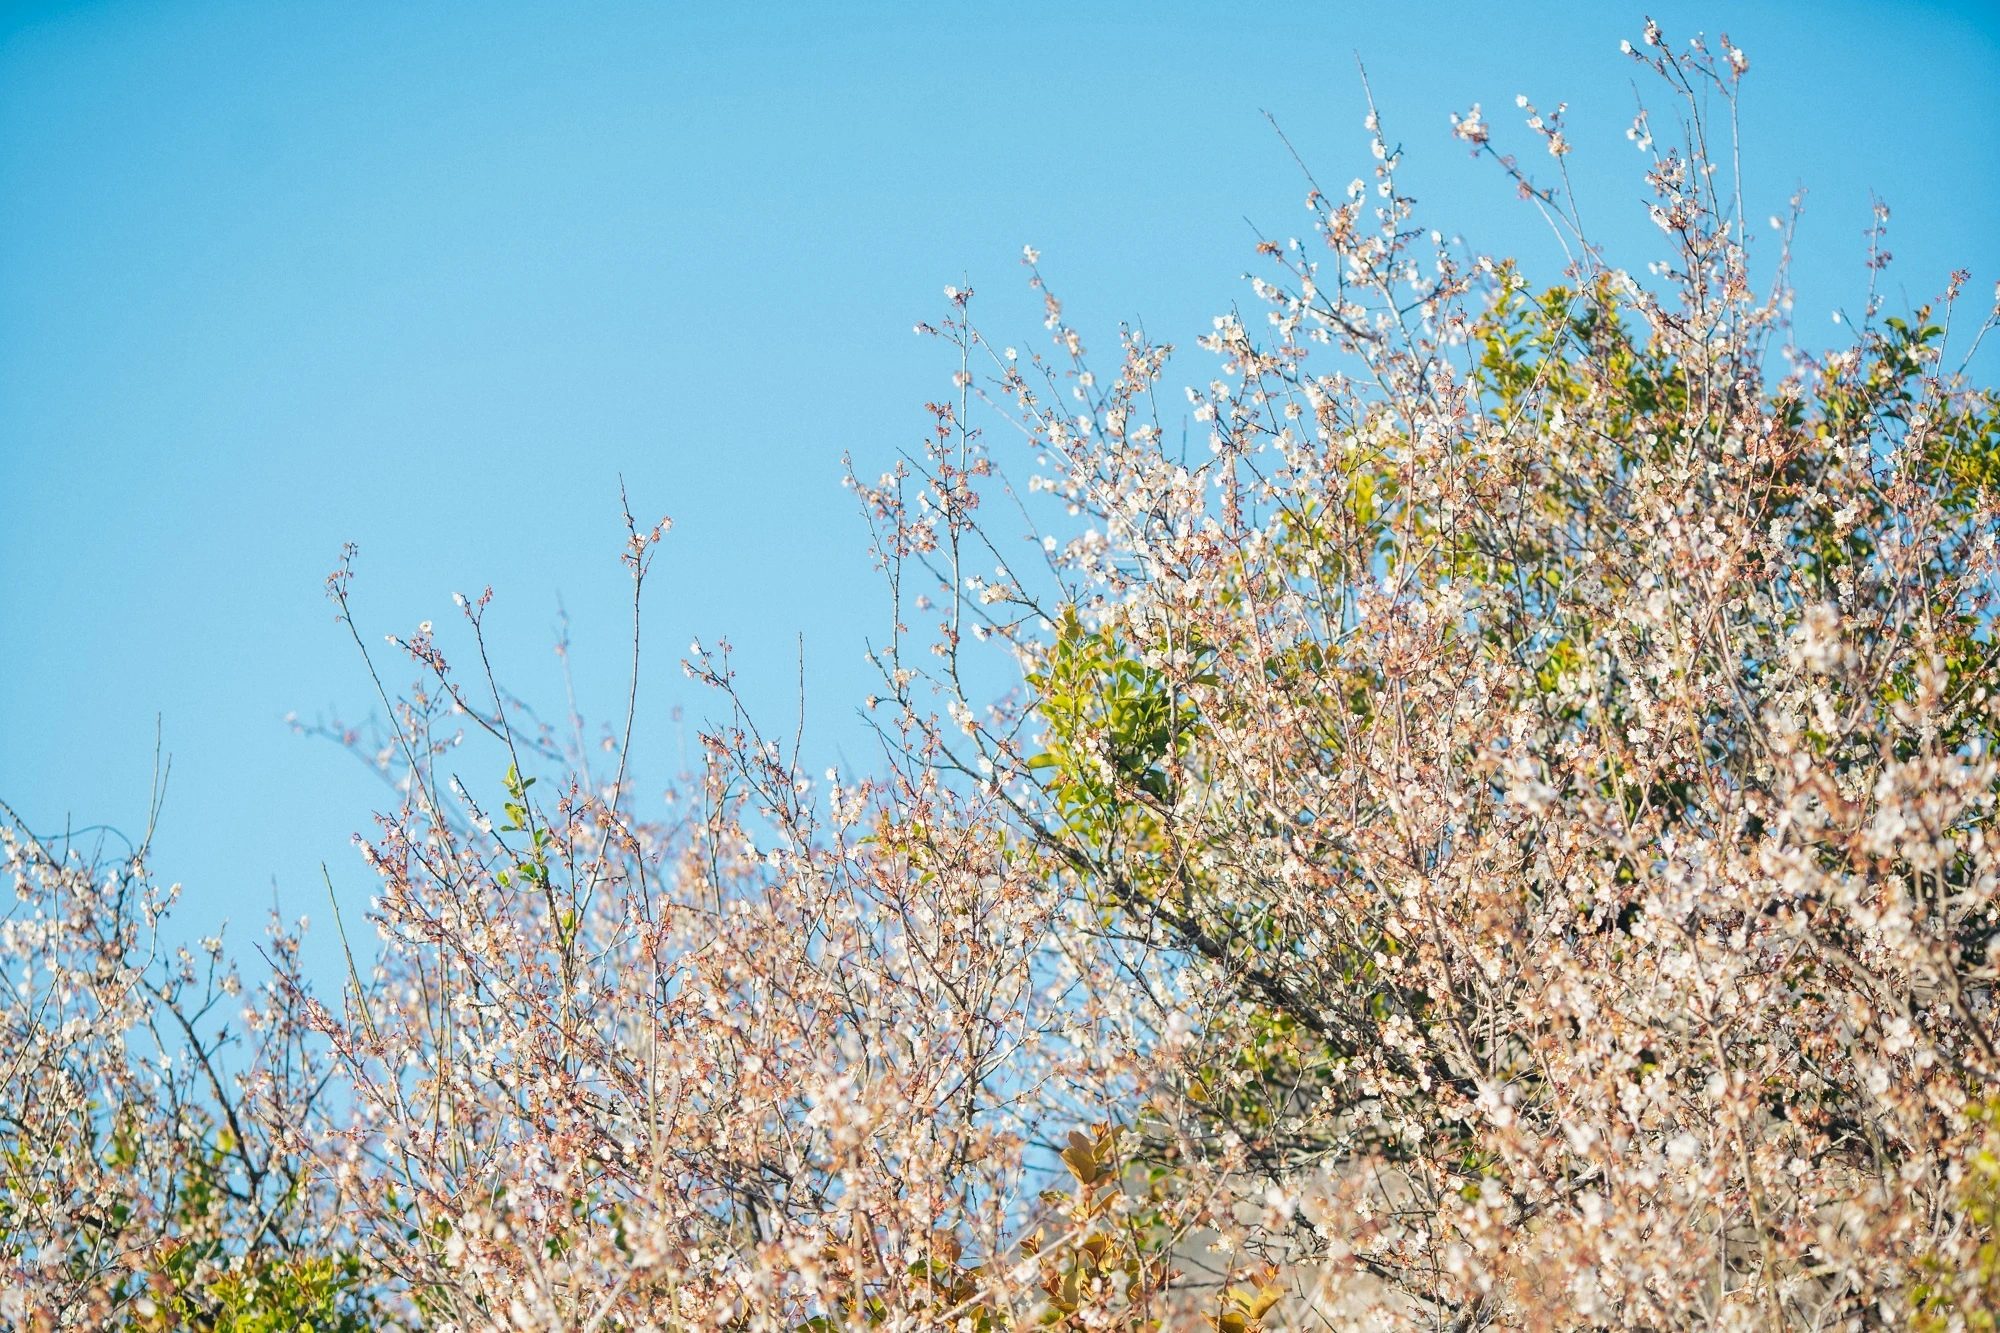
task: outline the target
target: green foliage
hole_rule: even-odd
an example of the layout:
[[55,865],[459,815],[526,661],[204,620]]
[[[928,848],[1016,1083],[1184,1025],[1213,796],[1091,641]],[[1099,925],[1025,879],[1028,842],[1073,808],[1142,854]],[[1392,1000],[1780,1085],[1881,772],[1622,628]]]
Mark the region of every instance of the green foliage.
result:
[[[1086,630],[1073,607],[1066,610],[1042,670],[1027,677],[1047,727],[1042,751],[1029,760],[1030,770],[1039,774],[1070,832],[1091,848],[1102,850],[1122,837],[1147,837],[1157,828],[1152,814],[1174,799],[1170,761],[1203,732],[1197,708],[1162,672],[1133,656],[1116,629]],[[1192,684],[1214,683],[1214,676],[1197,671],[1187,680]]]
[[2000,1207],[2000,1101],[1990,1101],[1972,1113],[1973,1122],[1984,1125],[1986,1132],[1962,1161],[1956,1203],[1967,1231],[1966,1242],[1954,1253],[1925,1260],[1923,1277],[1911,1290],[1911,1328],[1917,1333],[1993,1333],[2000,1328]]
[[383,1327],[382,1313],[356,1255],[299,1255],[216,1266],[221,1257],[214,1244],[181,1244],[168,1250],[147,1283],[153,1295],[133,1304],[135,1330],[200,1329],[223,1333],[358,1333]]

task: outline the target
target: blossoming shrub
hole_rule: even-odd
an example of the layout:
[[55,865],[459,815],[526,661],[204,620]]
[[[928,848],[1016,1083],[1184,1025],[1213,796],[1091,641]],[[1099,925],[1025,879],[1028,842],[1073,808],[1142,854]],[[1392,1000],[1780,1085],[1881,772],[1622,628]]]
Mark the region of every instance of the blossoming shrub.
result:
[[[183,1030],[196,1055],[143,1065],[128,1039],[204,1002],[191,958],[140,984],[157,909],[142,857],[108,880],[15,836],[11,955],[54,981],[4,992],[10,1045],[48,1075],[7,1083],[10,1156],[0,1231],[10,1318],[65,1325],[807,1330],[1097,1328],[1992,1328],[1996,1290],[1994,672],[2000,402],[1945,365],[1957,298],[1891,318],[1870,298],[1848,347],[1814,356],[1792,342],[1784,281],[1753,295],[1744,216],[1705,104],[1730,106],[1748,61],[1732,45],[1671,51],[1651,24],[1635,56],[1686,101],[1679,147],[1635,123],[1667,256],[1642,280],[1606,264],[1563,187],[1538,186],[1476,108],[1455,123],[1565,235],[1573,264],[1552,287],[1421,231],[1374,116],[1375,181],[1310,194],[1315,236],[1263,246],[1265,321],[1217,320],[1214,377],[1188,394],[1198,458],[1159,401],[1170,350],[1130,332],[1105,379],[1045,288],[1052,355],[992,347],[962,290],[936,327],[961,364],[925,445],[874,482],[855,477],[891,596],[874,774],[816,777],[737,705],[726,647],[688,658],[725,707],[661,820],[637,815],[629,723],[599,744],[535,721],[486,668],[485,599],[463,604],[478,668],[460,674],[427,626],[400,640],[423,679],[385,707],[377,763],[399,793],[368,843],[378,949],[337,997],[314,997],[282,941],[237,1083]],[[635,620],[650,561],[665,530],[627,525]],[[1527,112],[1559,171],[1569,148],[1561,115]],[[996,702],[977,684],[1000,668],[1019,684]],[[351,626],[345,563],[330,590]]]
[[[1208,452],[1189,463],[1156,396],[1167,351],[1128,334],[1118,372],[1100,382],[1052,296],[1053,359],[994,351],[960,312],[940,328],[1037,461],[1045,570],[986,572],[988,455],[955,406],[923,463],[864,486],[899,586],[933,580],[949,616],[934,637],[942,667],[893,662],[898,704],[920,710],[927,677],[956,723],[930,735],[947,765],[999,794],[1050,883],[1100,913],[1106,938],[1184,959],[1174,993],[1145,995],[1145,1021],[1197,1034],[1136,1122],[1187,1189],[1268,1188],[1269,1208],[1237,1207],[1220,1240],[1288,1272],[1304,1311],[1387,1326],[1832,1327],[1859,1322],[1985,1321],[1993,1270],[1986,1108],[1993,1094],[1995,511],[2000,412],[1941,360],[1954,300],[1886,319],[1872,297],[1851,346],[1815,358],[1790,342],[1788,291],[1752,294],[1741,206],[1709,148],[1701,98],[1730,99],[1747,62],[1735,47],[1671,54],[1652,28],[1637,57],[1689,98],[1683,147],[1662,148],[1636,123],[1668,255],[1646,283],[1605,265],[1560,189],[1540,189],[1512,157],[1498,160],[1566,233],[1576,262],[1562,284],[1538,291],[1510,264],[1460,260],[1416,228],[1374,117],[1376,182],[1312,196],[1317,238],[1265,246],[1267,323],[1217,320],[1218,378],[1188,396]],[[966,639],[999,639],[1021,662],[1027,695],[989,713],[957,686]],[[1567,150],[1558,119],[1529,112],[1559,166]],[[1478,111],[1457,121],[1475,152],[1495,152]]]
[[[216,936],[194,949],[169,946],[160,926],[179,888],[162,888],[151,876],[146,845],[108,853],[102,833],[87,842],[36,839],[8,812],[0,843],[15,900],[0,929],[7,974],[0,1012],[0,1322],[22,1329],[102,1326],[360,1329],[373,1306],[351,1238],[333,1208],[318,1158],[329,1069],[307,1034],[297,996],[282,984],[244,991]],[[265,949],[281,976],[296,972],[297,938],[273,924]]]

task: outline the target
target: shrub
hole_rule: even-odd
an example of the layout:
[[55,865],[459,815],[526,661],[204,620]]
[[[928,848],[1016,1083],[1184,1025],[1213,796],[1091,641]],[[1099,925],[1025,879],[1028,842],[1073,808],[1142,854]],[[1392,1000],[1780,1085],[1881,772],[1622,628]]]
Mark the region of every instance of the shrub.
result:
[[123,848],[102,832],[87,842],[37,839],[2,805],[10,823],[0,827],[0,848],[16,899],[0,930],[9,975],[0,996],[0,1277],[0,1314],[11,1327],[279,1328],[358,1329],[371,1305],[318,1160],[331,1068],[309,1041],[300,998],[284,979],[296,973],[298,937],[273,922],[266,944],[277,982],[245,991],[217,936],[195,948],[169,947],[160,929],[180,887],[162,888],[151,874],[147,843]]

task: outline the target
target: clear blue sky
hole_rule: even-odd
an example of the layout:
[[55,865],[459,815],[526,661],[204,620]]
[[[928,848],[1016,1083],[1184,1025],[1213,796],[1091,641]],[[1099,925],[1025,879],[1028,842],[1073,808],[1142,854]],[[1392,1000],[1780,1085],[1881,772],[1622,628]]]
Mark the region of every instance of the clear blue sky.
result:
[[[361,544],[356,600],[371,635],[451,618],[450,593],[494,585],[496,633],[510,679],[559,711],[551,643],[558,599],[570,609],[585,709],[608,717],[621,701],[624,641],[616,478],[623,473],[639,511],[676,517],[654,589],[638,766],[662,784],[677,762],[669,707],[703,708],[677,666],[691,635],[733,639],[752,695],[774,716],[791,708],[797,635],[806,640],[811,747],[867,759],[851,708],[870,686],[861,640],[884,619],[839,458],[878,467],[915,435],[951,367],[910,326],[937,313],[943,285],[971,282],[991,328],[1018,342],[1041,336],[1015,260],[1029,241],[1086,330],[1134,317],[1183,346],[1243,293],[1254,224],[1280,236],[1303,228],[1300,180],[1259,112],[1270,110],[1322,177],[1345,181],[1368,165],[1354,52],[1362,55],[1430,224],[1555,269],[1542,226],[1448,137],[1447,113],[1478,101],[1511,128],[1514,94],[1568,101],[1589,219],[1629,268],[1655,257],[1628,125],[1635,69],[1616,53],[1645,11],[1617,4],[816,5],[225,3],[15,5],[0,11],[0,581],[10,632],[0,667],[0,793],[38,824],[142,824],[156,714],[175,763],[157,864],[188,885],[187,930],[230,916],[241,943],[278,887],[289,913],[321,907],[320,860],[356,906],[369,888],[349,846],[378,793],[349,760],[287,731],[285,714],[366,713],[369,691],[320,591],[341,542]],[[1993,4],[1735,3],[1658,5],[1669,35],[1726,29],[1751,55],[1744,158],[1758,218],[1810,188],[1797,280],[1804,336],[1834,335],[1830,311],[1859,304],[1869,191],[1894,207],[1892,290],[1925,297],[1962,264],[1985,294],[2000,274],[2000,8]],[[1179,373],[1208,378],[1191,347]]]

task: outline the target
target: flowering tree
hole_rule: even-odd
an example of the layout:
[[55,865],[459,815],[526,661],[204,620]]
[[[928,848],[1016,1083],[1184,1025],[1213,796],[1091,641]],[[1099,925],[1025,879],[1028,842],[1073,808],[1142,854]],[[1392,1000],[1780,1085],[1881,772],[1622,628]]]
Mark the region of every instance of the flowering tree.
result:
[[[194,949],[167,946],[160,926],[180,887],[161,888],[149,872],[148,837],[127,848],[101,831],[49,841],[36,837],[3,805],[0,847],[16,900],[0,929],[8,976],[0,996],[0,1264],[0,1320],[16,1328],[224,1326],[362,1328],[369,1301],[317,1158],[330,1067],[308,1036],[297,992],[281,983],[245,990],[214,935]],[[298,938],[273,921],[266,952],[280,978],[296,973]]]
[[[877,480],[854,477],[892,601],[873,716],[886,757],[876,774],[813,776],[737,704],[726,647],[687,660],[726,707],[660,822],[635,813],[630,716],[598,746],[535,722],[485,665],[484,600],[462,603],[479,667],[461,676],[426,627],[397,643],[423,672],[369,753],[398,793],[369,844],[380,952],[333,1006],[314,999],[281,949],[255,1067],[336,1072],[338,1116],[267,1096],[269,1139],[285,1156],[289,1271],[361,1273],[370,1318],[445,1328],[1218,1328],[1317,1323],[1366,1328],[1991,1328],[2000,1293],[1993,812],[2000,401],[1945,365],[1956,299],[1889,318],[1872,295],[1849,346],[1816,357],[1792,343],[1783,268],[1755,295],[1729,136],[1702,108],[1729,107],[1749,62],[1728,42],[1673,51],[1652,24],[1634,53],[1681,101],[1677,144],[1635,123],[1667,255],[1644,282],[1606,263],[1569,196],[1499,151],[1478,107],[1454,124],[1564,236],[1570,268],[1549,288],[1419,228],[1374,115],[1375,181],[1310,194],[1316,236],[1262,246],[1264,325],[1224,317],[1202,344],[1219,369],[1188,401],[1209,448],[1191,462],[1158,402],[1170,350],[1129,332],[1103,380],[1035,267],[1055,351],[1028,357],[987,343],[961,290],[935,327],[961,365],[926,443]],[[41,1180],[74,1161],[143,1202],[131,1225],[165,1231],[182,1159],[119,1168],[118,1118],[184,1116],[117,1044],[139,1021],[127,987],[67,1027],[13,993],[7,1021],[117,1091],[71,1112],[60,1160],[21,1137]],[[4,1243],[18,1316],[215,1321],[217,1282],[267,1266],[265,1234],[240,1221],[156,1302],[84,1274],[44,1197],[10,1177]],[[16,881],[41,918],[102,882],[21,851]],[[637,674],[639,594],[661,537],[627,519]],[[1559,175],[1569,147],[1561,116],[1525,108]],[[14,952],[45,966],[67,936],[10,927]],[[107,1293],[86,1312],[51,1300],[58,1279]],[[979,686],[999,665],[1019,684],[995,702]],[[353,1292],[297,1318],[351,1317]],[[329,588],[351,626],[346,563]]]
[[[1054,360],[994,353],[961,314],[938,330],[985,371],[1058,501],[1043,579],[967,568],[994,555],[976,502],[992,468],[961,407],[945,410],[928,457],[862,490],[883,530],[885,559],[941,589],[940,669],[890,664],[904,716],[921,709],[920,678],[945,695],[959,734],[923,732],[947,766],[996,793],[1051,884],[1101,913],[1108,943],[1183,959],[1174,994],[1147,999],[1200,1034],[1137,1121],[1181,1183],[1268,1187],[1271,1210],[1219,1225],[1224,1245],[1269,1257],[1319,1309],[1393,1325],[1567,1324],[1833,1326],[1849,1319],[1991,1319],[1992,1027],[1995,485],[2000,414],[1940,363],[1952,302],[1885,319],[1872,296],[1855,345],[1816,359],[1785,341],[1786,289],[1752,295],[1741,211],[1699,110],[1704,92],[1729,104],[1747,62],[1736,47],[1672,54],[1652,27],[1637,57],[1687,99],[1683,144],[1664,149],[1636,122],[1670,255],[1651,286],[1604,265],[1566,198],[1496,152],[1478,109],[1455,122],[1566,233],[1574,261],[1564,284],[1536,293],[1514,267],[1426,248],[1373,115],[1376,185],[1310,195],[1324,249],[1268,243],[1267,333],[1226,317],[1207,340],[1222,376],[1189,396],[1211,449],[1199,466],[1172,457],[1154,399],[1167,351],[1128,337],[1117,377],[1100,386],[1053,297]],[[982,713],[958,682],[964,635],[1007,644],[1029,688],[1018,705]],[[1559,167],[1568,150],[1559,119],[1528,112]]]

